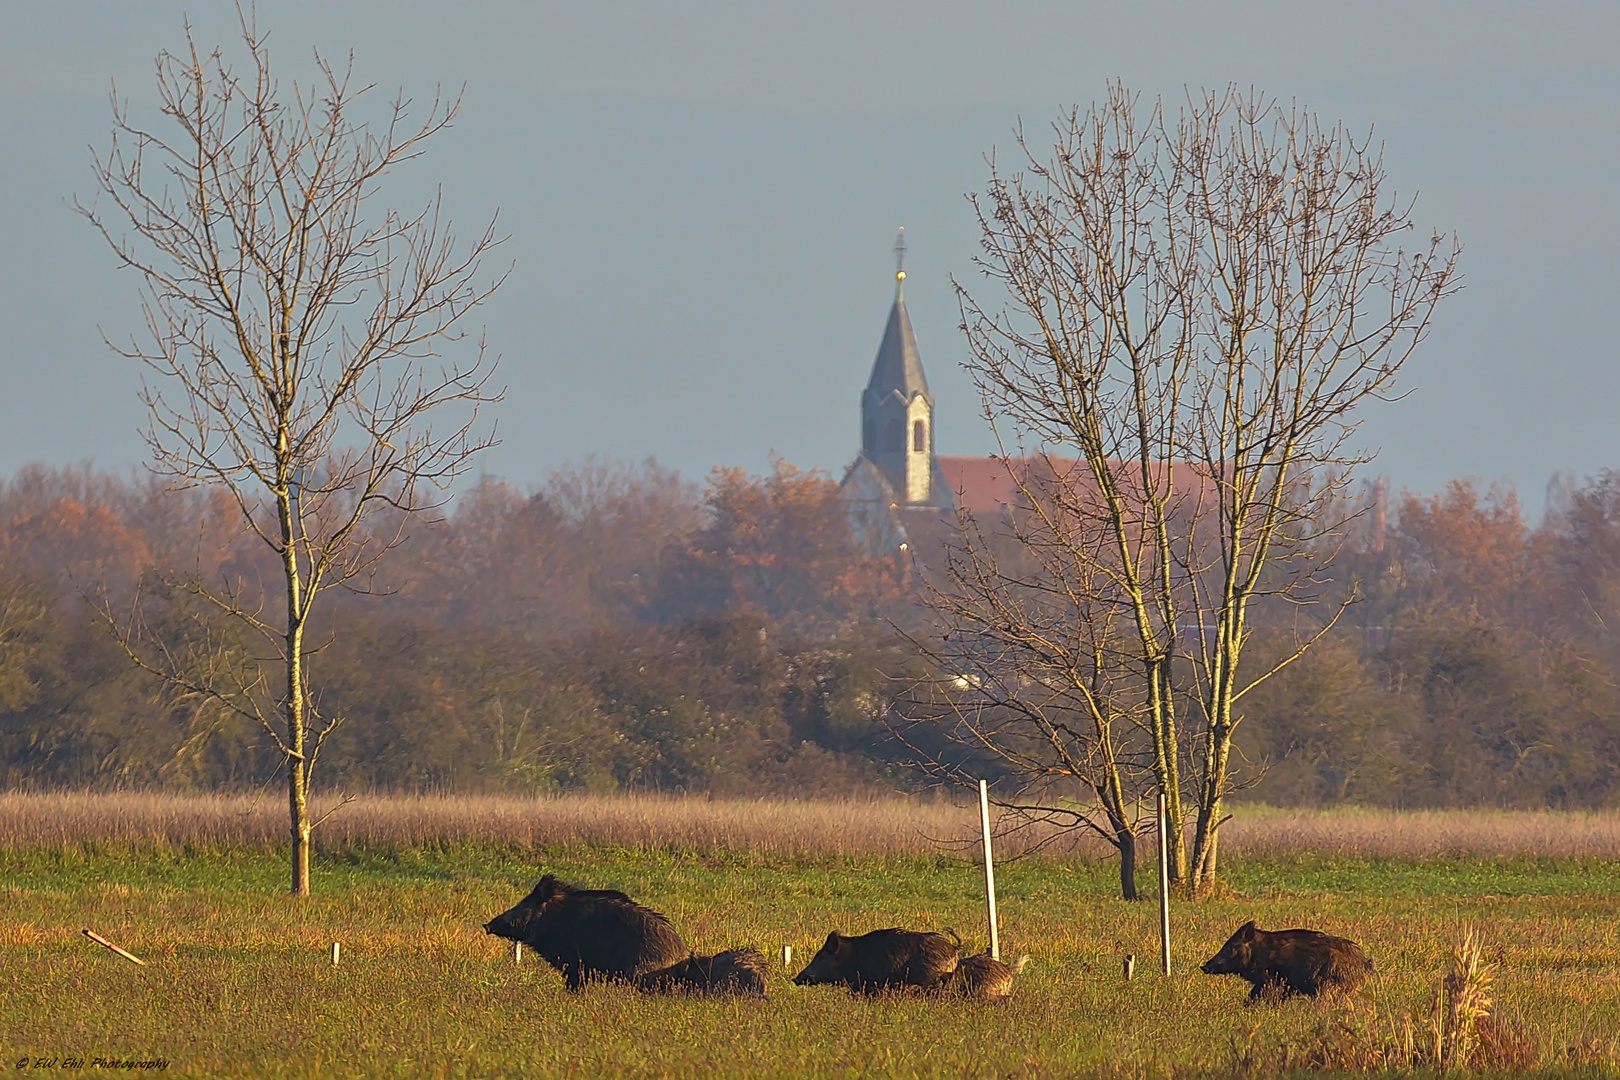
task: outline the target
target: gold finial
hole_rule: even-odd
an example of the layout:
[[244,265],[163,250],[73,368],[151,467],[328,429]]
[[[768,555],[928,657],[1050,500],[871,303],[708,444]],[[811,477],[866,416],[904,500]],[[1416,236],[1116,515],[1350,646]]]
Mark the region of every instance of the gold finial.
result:
[[899,227],[894,247],[896,262],[896,281],[903,281],[906,276],[903,267],[904,259],[907,251],[907,247],[904,235],[904,227]]

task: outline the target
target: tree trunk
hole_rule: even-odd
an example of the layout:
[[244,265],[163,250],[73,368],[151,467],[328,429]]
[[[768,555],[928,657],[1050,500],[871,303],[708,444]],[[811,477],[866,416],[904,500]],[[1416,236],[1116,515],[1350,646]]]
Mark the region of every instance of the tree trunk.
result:
[[310,775],[308,757],[305,673],[302,661],[302,643],[306,598],[303,591],[296,545],[298,507],[296,494],[284,487],[278,495],[283,541],[283,562],[286,590],[286,660],[287,670],[286,701],[291,847],[291,892],[302,897],[310,892],[309,855],[311,832],[308,800]]
[[[1218,861],[1218,832],[1222,819],[1233,736],[1237,722],[1234,712],[1236,677],[1242,650],[1249,593],[1235,586],[1229,569],[1224,607],[1218,616],[1215,646],[1209,677],[1208,706],[1209,727],[1205,742],[1203,775],[1200,786],[1191,883],[1194,894],[1203,894],[1215,886]],[[1241,538],[1241,530],[1234,525],[1233,534]]]
[[290,658],[288,662],[288,746],[291,752],[288,758],[291,846],[291,892],[296,895],[308,895],[310,891],[309,864],[310,827],[308,796],[309,773],[307,767],[306,729],[303,687],[304,675],[301,660],[301,629],[295,625],[287,636]]
[[1126,792],[1112,738],[1112,724],[1099,719],[1097,726],[1098,745],[1102,753],[1104,774],[1102,784],[1093,788],[1099,798],[1113,833],[1115,845],[1120,854],[1120,882],[1122,899],[1133,901],[1139,898],[1136,883],[1136,836],[1128,813]]
[[291,770],[295,777],[292,783],[293,790],[291,794],[292,871],[290,892],[295,895],[305,896],[310,893],[309,853],[311,833],[308,822],[307,788],[302,776],[303,771],[297,762],[291,762]]
[[1206,767],[1199,805],[1194,843],[1192,887],[1196,895],[1207,891],[1215,885],[1218,860],[1218,832],[1223,815],[1226,774],[1228,770],[1232,737],[1231,725],[1217,722],[1209,733]]
[[1122,898],[1127,901],[1136,901],[1140,899],[1137,889],[1136,878],[1136,866],[1137,858],[1136,837],[1127,827],[1117,830],[1115,842],[1120,856],[1120,881]]
[[1208,831],[1201,840],[1199,861],[1195,871],[1196,888],[1201,892],[1206,892],[1214,888],[1217,880],[1218,834],[1223,805],[1223,799],[1216,799],[1210,810]]

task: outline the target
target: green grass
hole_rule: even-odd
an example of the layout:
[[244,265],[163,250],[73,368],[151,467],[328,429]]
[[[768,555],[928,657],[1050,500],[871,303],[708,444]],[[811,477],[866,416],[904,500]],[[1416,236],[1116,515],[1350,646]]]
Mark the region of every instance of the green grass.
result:
[[[793,988],[779,969],[782,944],[804,963],[829,929],[954,927],[974,950],[985,947],[980,874],[974,862],[950,857],[849,857],[562,846],[541,852],[471,845],[356,851],[319,860],[313,897],[300,901],[284,895],[285,863],[273,855],[222,850],[171,851],[86,846],[0,851],[0,1069],[26,1056],[95,1058],[166,1057],[170,1073],[228,1076],[1029,1076],[1192,1076],[1283,1072],[1342,1022],[1380,1037],[1406,1011],[1422,1013],[1465,923],[1484,937],[1500,1020],[1523,1034],[1543,1074],[1611,1076],[1620,1066],[1620,860],[1491,859],[1359,860],[1310,856],[1232,864],[1223,897],[1173,906],[1176,974],[1157,977],[1157,905],[1118,901],[1113,864],[1034,858],[998,867],[1003,952],[1033,956],[1008,1005],[853,997],[835,988]],[[666,914],[700,951],[752,943],[775,960],[769,999],[744,1002],[649,998],[612,986],[569,996],[557,975],[532,957],[515,967],[505,943],[482,934],[479,924],[515,901],[545,869],[587,885],[619,887]],[[1246,918],[1266,927],[1309,925],[1361,940],[1381,971],[1368,993],[1348,1003],[1245,1007],[1245,983],[1197,974],[1196,967]],[[87,925],[143,956],[150,966],[137,968],[82,938]],[[1122,981],[1120,957],[1138,955],[1137,980]],[[329,966],[331,941],[343,942],[342,966]]]

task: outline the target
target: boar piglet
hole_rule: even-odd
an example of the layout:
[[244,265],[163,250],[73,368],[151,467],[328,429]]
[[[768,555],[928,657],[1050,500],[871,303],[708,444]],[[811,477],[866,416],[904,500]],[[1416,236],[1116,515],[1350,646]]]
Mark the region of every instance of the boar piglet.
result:
[[678,962],[691,954],[664,915],[635,903],[619,891],[576,889],[547,873],[524,900],[484,925],[487,933],[526,944],[563,975],[569,990],[578,991],[586,981],[597,979],[625,981]]
[[1012,965],[995,959],[987,952],[961,959],[955,970],[944,979],[940,986],[941,996],[961,997],[977,1001],[1001,1001],[1010,997],[1015,976],[1019,974],[1031,957],[1021,955]]
[[845,936],[834,930],[811,962],[793,979],[799,986],[839,984],[858,992],[869,993],[912,987],[933,990],[956,969],[960,953],[960,940],[937,933],[908,931],[900,928],[888,928],[857,936]]
[[1203,973],[1215,975],[1236,974],[1251,983],[1250,1003],[1264,999],[1282,998],[1295,994],[1314,996],[1329,990],[1354,990],[1373,970],[1373,964],[1355,942],[1307,929],[1293,929],[1271,932],[1260,930],[1252,920],[1238,929],[1215,956],[1202,966]]
[[673,965],[641,975],[636,980],[637,989],[650,993],[683,993],[710,996],[765,996],[767,962],[763,954],[751,948],[729,950],[710,956],[693,955]]

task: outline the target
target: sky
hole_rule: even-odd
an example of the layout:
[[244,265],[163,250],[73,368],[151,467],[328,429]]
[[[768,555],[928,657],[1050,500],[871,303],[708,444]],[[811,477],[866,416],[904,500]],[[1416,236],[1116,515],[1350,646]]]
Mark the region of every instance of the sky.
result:
[[[952,277],[978,292],[976,225],[966,195],[985,187],[988,154],[1007,160],[1017,124],[1038,132],[1065,107],[1101,99],[1110,81],[1174,101],[1202,87],[1253,86],[1381,138],[1392,186],[1416,197],[1415,220],[1461,238],[1464,291],[1445,303],[1404,375],[1405,399],[1366,408],[1361,435],[1396,490],[1434,492],[1456,476],[1513,482],[1533,516],[1555,471],[1583,478],[1620,463],[1620,372],[1611,327],[1620,277],[1620,10],[1608,4],[958,2],[428,3],[422,2],[259,3],[277,71],[304,78],[312,50],[353,59],[360,78],[423,100],[440,87],[465,90],[458,122],[383,188],[407,207],[438,186],[463,236],[497,215],[512,273],[481,317],[506,393],[486,470],[530,490],[552,469],[590,457],[657,460],[699,480],[715,465],[767,470],[773,455],[839,475],[858,449],[859,403],[892,298],[894,229],[907,229],[907,302],[935,399],[938,452],[982,455],[995,447],[967,374]],[[109,88],[137,110],[152,107],[155,54],[181,46],[187,17],[198,39],[242,56],[231,3],[0,1],[0,478],[31,462],[133,471],[144,461],[139,370],[103,344],[139,330],[138,284],[69,205],[95,195],[89,152],[110,142]]]

